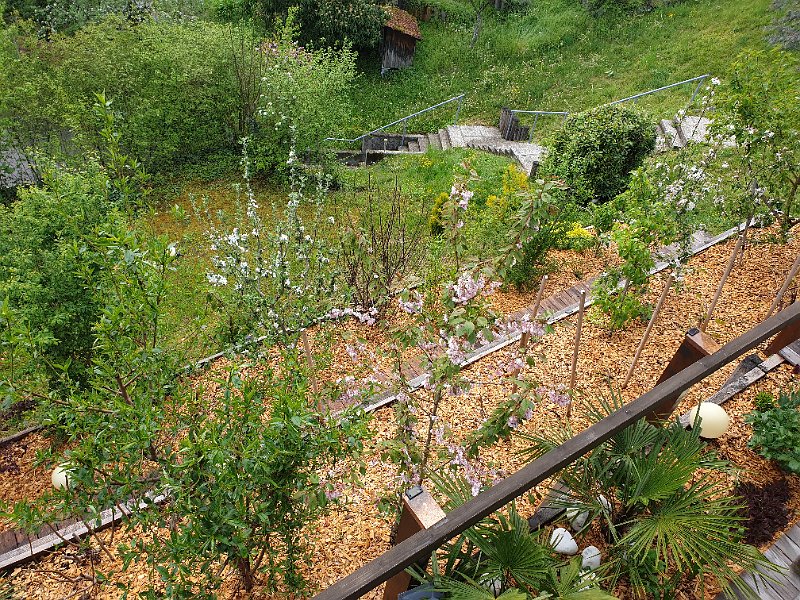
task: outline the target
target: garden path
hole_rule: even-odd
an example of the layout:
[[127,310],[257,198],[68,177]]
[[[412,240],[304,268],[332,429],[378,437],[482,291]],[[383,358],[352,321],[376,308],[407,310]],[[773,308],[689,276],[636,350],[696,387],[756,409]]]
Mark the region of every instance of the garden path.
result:
[[[513,141],[504,139],[499,128],[481,125],[451,125],[429,134],[408,134],[403,138],[409,140],[395,151],[370,151],[370,153],[387,154],[424,153],[430,148],[446,150],[452,148],[471,148],[515,159],[527,175],[531,175],[548,150],[544,146],[527,141]],[[662,119],[656,127],[656,151],[660,152],[683,148],[691,142],[702,142],[708,138],[708,127],[712,121],[704,117],[692,116],[684,116],[681,120]]]
[[[800,600],[800,524],[795,524],[792,528],[775,541],[768,549],[763,552],[764,556],[772,562],[786,569],[786,571],[778,574],[769,573],[770,580],[766,580],[760,577],[755,577],[749,572],[741,575],[740,579],[762,600]],[[737,600],[745,598],[742,593],[732,589],[717,596],[715,600]]]

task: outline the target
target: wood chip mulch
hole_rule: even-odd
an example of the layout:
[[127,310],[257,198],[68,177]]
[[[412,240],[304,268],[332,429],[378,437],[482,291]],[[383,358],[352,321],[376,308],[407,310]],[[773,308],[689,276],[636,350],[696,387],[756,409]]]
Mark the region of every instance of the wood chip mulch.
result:
[[[395,424],[391,406],[377,411],[370,425],[372,432],[366,451],[367,472],[361,486],[347,491],[345,501],[307,531],[312,561],[302,568],[315,589],[322,589],[388,549],[392,519],[382,516],[376,505],[382,496],[398,489],[394,468],[380,459],[379,445],[393,435]],[[691,259],[678,291],[670,293],[629,386],[620,393],[626,402],[651,389],[688,329],[699,324],[715,291],[736,240],[730,240]],[[707,332],[722,344],[729,341],[761,321],[787,271],[800,250],[800,230],[794,230],[795,237],[786,245],[760,244],[758,233],[728,280]],[[577,432],[590,424],[584,403],[619,387],[646,325],[640,322],[612,335],[602,325],[596,307],[588,310],[580,349],[577,384],[580,399],[575,403],[569,425]],[[762,390],[774,392],[797,381],[789,366],[781,366],[755,385],[724,405],[732,420],[729,431],[713,443],[722,457],[731,460],[740,470],[729,479],[732,486],[737,480],[764,483],[783,476],[777,468],[747,448],[750,431],[743,418],[753,407],[753,396]],[[465,374],[475,383],[468,394],[445,399],[439,417],[457,441],[478,427],[487,414],[510,392],[505,385],[497,385],[497,368],[511,357],[513,348],[502,349],[466,369]],[[8,579],[21,598],[62,598],[80,591],[86,582],[75,578],[88,570],[59,551],[33,564],[15,569]],[[576,321],[574,317],[558,323],[539,345],[540,357],[528,375],[549,387],[568,383]],[[523,446],[516,436],[484,453],[482,458],[503,473],[511,473],[524,463],[516,453]],[[565,411],[542,401],[521,430],[532,432],[565,428]],[[568,269],[562,268],[548,285],[570,287],[579,271],[585,276],[601,271],[601,258],[571,256]],[[718,389],[736,365],[732,364],[691,389],[678,411],[684,411]],[[37,494],[38,486],[48,485],[49,474],[34,485],[17,490],[7,473],[0,473],[0,489],[6,501]],[[493,300],[496,309],[510,313],[531,302],[536,290],[527,294],[502,293]],[[328,377],[335,378],[349,372],[356,363],[347,353],[335,348]],[[153,574],[145,567],[135,565],[123,574],[112,579],[143,586]],[[791,524],[800,517],[800,478],[789,475]],[[117,598],[119,592],[111,585],[97,585],[87,592],[90,598]],[[231,574],[220,596],[226,598],[244,597]],[[653,278],[649,300],[655,304],[667,274],[661,274]],[[591,543],[601,546],[596,531],[578,542],[581,548]],[[285,597],[272,595],[261,585],[251,598]],[[696,589],[681,590],[680,598],[702,598]],[[363,325],[345,325],[355,333],[367,337]],[[118,565],[105,556],[102,570],[107,571]],[[710,584],[703,597],[712,599],[718,590]],[[533,501],[546,492],[546,485],[533,490]],[[522,498],[522,514],[531,513],[527,498]],[[365,597],[378,599],[382,596],[379,588]],[[116,541],[142,533],[117,534]],[[383,334],[373,333],[375,344],[381,343]],[[623,588],[619,589],[620,597],[629,597]]]

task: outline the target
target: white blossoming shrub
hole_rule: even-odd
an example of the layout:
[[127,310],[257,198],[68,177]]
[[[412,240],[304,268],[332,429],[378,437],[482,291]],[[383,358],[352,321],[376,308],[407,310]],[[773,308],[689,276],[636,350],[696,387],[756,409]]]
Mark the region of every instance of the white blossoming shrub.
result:
[[[327,180],[318,177],[313,181],[301,172],[293,152],[288,161],[292,176],[292,188],[284,206],[270,206],[271,223],[263,221],[260,207],[250,184],[250,166],[248,156],[248,140],[243,140],[244,194],[237,190],[238,205],[236,213],[211,215],[208,210],[199,211],[207,226],[206,236],[212,254],[210,260],[212,267],[207,274],[210,296],[220,314],[220,337],[227,342],[241,342],[265,336],[272,340],[287,340],[328,313],[332,306],[340,304],[341,295],[335,281],[335,270],[331,257],[333,253],[318,233],[322,223],[321,209],[327,190]],[[305,194],[311,188],[313,196]]]

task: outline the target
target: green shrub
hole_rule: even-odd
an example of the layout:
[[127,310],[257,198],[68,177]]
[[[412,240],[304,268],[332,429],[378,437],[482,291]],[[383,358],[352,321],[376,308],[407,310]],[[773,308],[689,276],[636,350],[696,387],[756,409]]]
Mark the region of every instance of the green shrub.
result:
[[101,22],[89,24],[73,35],[54,34],[48,43],[42,43],[30,27],[18,25],[0,32],[0,119],[0,123],[20,146],[34,145],[44,147],[51,153],[83,154],[97,146],[97,124],[93,109],[97,93],[102,92],[113,104],[122,150],[143,162],[149,172],[172,171],[178,164],[193,162],[221,150],[235,151],[237,112],[240,100],[233,62],[231,37],[226,26],[205,22],[148,21],[135,26],[112,15]]
[[448,201],[450,195],[446,192],[441,192],[435,199],[428,220],[428,224],[431,235],[438,236],[444,232],[443,215],[444,204]]
[[42,344],[46,358],[55,363],[72,363],[71,373],[75,375],[90,362],[93,350],[93,326],[98,320],[103,301],[91,282],[96,278],[100,263],[99,251],[87,242],[93,231],[109,224],[108,179],[92,165],[87,173],[72,173],[62,170],[45,170],[43,174],[44,184],[39,188],[20,189],[18,201],[6,209],[0,208],[0,299],[8,298],[10,305],[27,323],[33,334],[48,341]]
[[655,129],[642,113],[630,108],[615,105],[601,107],[569,116],[561,129],[555,134],[549,149],[549,153],[542,165],[542,174],[562,178],[569,187],[568,196],[577,203],[584,206],[591,202],[603,203],[609,201],[625,189],[630,173],[641,164],[644,157],[655,148]]
[[747,416],[745,421],[753,426],[753,434],[748,444],[752,448],[756,449],[763,457],[776,462],[784,469],[795,474],[800,474],[800,408],[800,390],[795,389],[789,392],[782,392],[776,402],[771,402],[759,393],[756,409]]

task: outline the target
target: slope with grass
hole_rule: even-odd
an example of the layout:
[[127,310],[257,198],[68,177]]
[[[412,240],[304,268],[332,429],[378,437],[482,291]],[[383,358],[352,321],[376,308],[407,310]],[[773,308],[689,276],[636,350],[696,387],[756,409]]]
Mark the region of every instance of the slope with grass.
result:
[[[468,93],[461,114],[463,122],[495,123],[501,107],[537,110],[579,110],[704,73],[723,75],[734,56],[746,48],[764,47],[764,29],[772,18],[769,0],[691,0],[641,15],[592,17],[576,0],[543,0],[531,3],[524,13],[488,16],[475,48],[469,48],[472,23],[422,23],[423,40],[418,46],[413,68],[380,78],[379,69],[367,59],[360,64],[363,72],[352,98],[353,115],[346,129],[334,134],[362,132],[463,92]],[[655,114],[666,116],[685,105],[692,93],[689,86],[650,98],[643,104]],[[454,107],[421,117],[409,125],[411,131],[428,131],[454,117]]]

